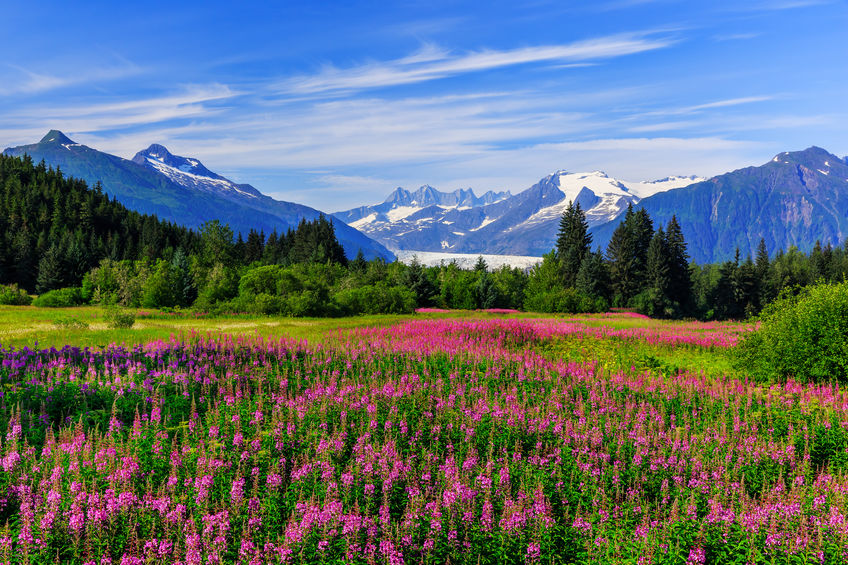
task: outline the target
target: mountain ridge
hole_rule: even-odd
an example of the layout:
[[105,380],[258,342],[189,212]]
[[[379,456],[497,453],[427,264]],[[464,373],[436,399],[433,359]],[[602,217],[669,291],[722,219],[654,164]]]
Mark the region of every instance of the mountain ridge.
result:
[[[805,252],[810,250],[818,239],[823,244],[841,245],[848,234],[848,162],[815,145],[800,151],[779,153],[762,165],[745,167],[675,190],[651,196],[634,205],[634,209],[644,208],[658,225],[667,223],[673,214],[677,219],[688,245],[690,255],[695,262],[706,263],[732,259],[738,247],[742,256],[754,255],[761,237],[771,252],[794,246]],[[621,217],[591,229],[595,245],[605,246]]]
[[[91,185],[100,182],[103,190],[131,209],[195,229],[208,220],[218,219],[246,237],[251,228],[270,234],[275,229],[280,232],[296,228],[301,220],[313,220],[323,213],[307,206],[273,199],[249,185],[238,184],[208,170],[199,160],[173,155],[163,145],[155,144],[136,154],[132,161],[74,142],[59,130],[51,130],[38,143],[4,149],[3,154],[15,156],[29,155],[35,161],[43,160],[50,166],[61,169],[64,174],[85,180]],[[367,258],[380,257],[391,260],[395,256],[382,245],[341,222],[335,224],[337,237],[351,259],[361,248]],[[160,166],[155,165],[150,161],[157,161]]]
[[627,182],[612,178],[600,171],[576,173],[560,170],[546,176],[529,188],[516,194],[488,191],[482,197],[468,198],[474,195],[472,189],[461,189],[451,193],[439,191],[426,184],[413,193],[398,186],[381,204],[360,207],[333,214],[339,218],[393,249],[461,253],[501,253],[513,255],[542,255],[554,246],[559,218],[570,200],[578,202],[587,214],[587,219],[592,226],[608,221],[644,196],[701,180],[697,177],[674,177],[648,182]]

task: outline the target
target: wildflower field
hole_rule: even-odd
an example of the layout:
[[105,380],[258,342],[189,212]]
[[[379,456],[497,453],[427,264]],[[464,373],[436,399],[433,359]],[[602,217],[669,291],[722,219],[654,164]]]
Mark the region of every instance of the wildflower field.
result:
[[361,327],[323,328],[320,338],[292,339],[270,334],[189,333],[136,345],[83,348],[4,347],[0,352],[0,434],[0,559],[7,563],[137,564],[266,563],[842,563],[848,556],[848,396],[836,385],[754,383],[729,368],[728,351],[753,328],[744,324],[662,323],[623,313],[576,318],[421,315]]

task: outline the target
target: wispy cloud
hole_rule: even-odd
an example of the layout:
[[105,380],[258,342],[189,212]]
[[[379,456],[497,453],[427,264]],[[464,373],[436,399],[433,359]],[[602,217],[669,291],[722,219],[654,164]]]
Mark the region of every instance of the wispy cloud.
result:
[[123,59],[120,64],[94,67],[69,74],[38,72],[16,65],[8,63],[0,66],[0,96],[40,93],[66,87],[98,82],[104,82],[129,77],[142,72],[141,68]]
[[706,110],[731,107],[742,105],[751,104],[773,100],[775,96],[764,95],[760,96],[750,96],[719,100],[695,105],[675,108],[669,108],[634,114],[632,118],[636,119],[641,118],[657,116],[671,116],[693,114],[701,113]]
[[751,32],[745,32],[747,33],[723,34],[716,35],[712,38],[717,41],[727,41],[748,40],[756,38],[761,36],[763,34]]
[[280,83],[279,88],[282,93],[300,95],[334,92],[347,92],[417,83],[470,73],[531,63],[566,62],[585,62],[639,53],[669,47],[677,41],[669,37],[650,37],[645,34],[622,34],[575,42],[567,44],[517,48],[510,50],[487,50],[457,54],[430,45],[407,57],[384,62],[376,62],[344,69],[330,66],[313,75],[304,75],[290,78]]

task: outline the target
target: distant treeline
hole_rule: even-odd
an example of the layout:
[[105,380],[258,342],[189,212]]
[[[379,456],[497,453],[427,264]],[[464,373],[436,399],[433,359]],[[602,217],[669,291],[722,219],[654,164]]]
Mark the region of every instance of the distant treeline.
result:
[[361,253],[350,261],[336,238],[333,224],[323,216],[280,234],[251,231],[246,238],[215,220],[195,231],[131,211],[104,194],[100,185],[90,188],[82,181],[64,177],[61,172],[23,158],[0,156],[0,275],[2,303],[29,303],[28,293],[39,293],[37,304],[57,306],[93,303],[133,306],[308,316],[409,312],[418,307],[523,309],[544,312],[593,312],[615,307],[631,308],[656,317],[743,318],[755,314],[779,293],[821,280],[842,281],[848,273],[847,248],[816,247],[809,255],[793,249],[770,258],[762,241],[756,257],[703,266],[690,264],[680,227],[674,218],[665,226],[655,226],[645,210],[628,210],[605,251],[594,249],[583,210],[570,204],[561,221],[556,247],[529,271],[506,267],[490,271],[481,257],[473,269],[465,270],[452,263],[432,267],[364,259]]

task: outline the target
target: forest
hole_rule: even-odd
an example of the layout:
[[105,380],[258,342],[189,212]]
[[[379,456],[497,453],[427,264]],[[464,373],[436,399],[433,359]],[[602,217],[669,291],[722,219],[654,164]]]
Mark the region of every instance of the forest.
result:
[[739,257],[718,264],[698,265],[689,260],[682,231],[674,218],[665,226],[655,224],[645,211],[628,209],[605,250],[594,247],[581,206],[570,205],[561,219],[556,246],[538,265],[526,271],[507,267],[491,270],[481,257],[473,269],[465,270],[450,262],[427,268],[415,260],[410,264],[347,257],[336,238],[332,222],[323,216],[285,232],[236,234],[226,225],[212,220],[196,232],[128,209],[103,191],[28,158],[0,157],[0,304],[30,304],[53,307],[94,304],[294,316],[334,316],[383,313],[404,313],[427,307],[454,309],[511,309],[544,312],[597,312],[620,307],[660,318],[744,319],[755,315],[773,299],[819,281],[842,281],[848,274],[848,246],[817,245],[809,254],[794,248],[771,255],[761,240],[756,257]]

